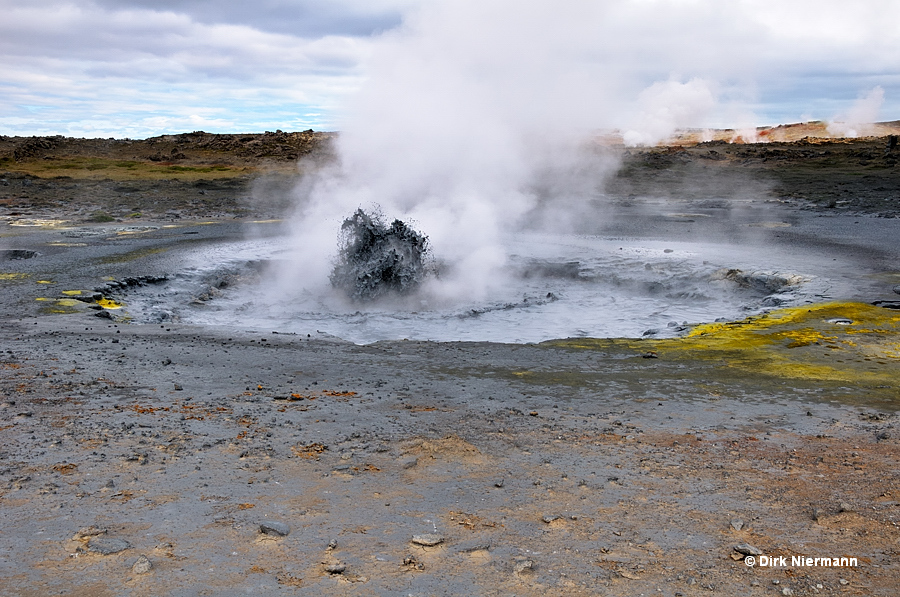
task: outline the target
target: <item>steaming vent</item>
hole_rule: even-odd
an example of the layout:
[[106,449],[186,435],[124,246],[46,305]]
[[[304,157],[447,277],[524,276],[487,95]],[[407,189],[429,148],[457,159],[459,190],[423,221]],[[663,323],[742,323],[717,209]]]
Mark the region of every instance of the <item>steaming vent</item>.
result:
[[429,250],[428,237],[415,230],[399,219],[395,219],[390,226],[385,225],[383,215],[377,211],[370,213],[358,209],[342,223],[339,239],[339,251],[336,263],[329,278],[332,286],[345,292],[352,299],[358,301],[372,301],[388,294],[407,294],[418,288],[429,272],[427,261]]

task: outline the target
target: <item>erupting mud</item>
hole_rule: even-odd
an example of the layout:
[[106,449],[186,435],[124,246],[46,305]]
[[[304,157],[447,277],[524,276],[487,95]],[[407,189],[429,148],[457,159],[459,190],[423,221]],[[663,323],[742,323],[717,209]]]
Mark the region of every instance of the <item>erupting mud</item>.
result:
[[427,276],[428,237],[418,232],[399,219],[395,219],[389,226],[385,225],[382,215],[376,211],[368,213],[358,208],[341,226],[340,246],[338,260],[329,278],[333,286],[343,290],[354,300],[370,301],[390,293],[405,294],[415,290]]

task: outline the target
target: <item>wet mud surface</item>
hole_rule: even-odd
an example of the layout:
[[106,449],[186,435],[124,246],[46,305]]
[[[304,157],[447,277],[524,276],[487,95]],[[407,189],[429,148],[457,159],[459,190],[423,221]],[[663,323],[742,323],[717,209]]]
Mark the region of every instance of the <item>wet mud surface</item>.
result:
[[[777,218],[773,242],[850,254],[866,273],[859,292],[801,312],[785,310],[766,318],[701,326],[682,338],[659,340],[576,340],[531,344],[392,341],[359,346],[319,334],[161,323],[131,324],[120,308],[129,287],[153,288],[156,280],[172,275],[186,251],[279,234],[278,223],[226,218],[84,222],[61,206],[8,217],[0,230],[0,545],[0,586],[4,595],[668,595],[894,595],[900,571],[900,484],[896,463],[900,454],[898,311],[869,304],[898,298],[896,218],[837,216],[827,207]],[[694,208],[661,215],[634,203],[634,216],[609,221],[625,236],[648,226],[674,239],[714,233]],[[790,565],[798,557],[858,558],[855,567]],[[786,558],[787,565],[749,567],[743,552]]]

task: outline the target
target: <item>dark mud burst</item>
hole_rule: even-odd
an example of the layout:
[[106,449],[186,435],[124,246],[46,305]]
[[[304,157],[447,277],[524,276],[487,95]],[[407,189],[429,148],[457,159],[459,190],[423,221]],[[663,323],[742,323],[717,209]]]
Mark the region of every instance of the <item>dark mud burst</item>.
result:
[[370,301],[389,294],[406,294],[416,289],[428,273],[427,259],[429,250],[428,237],[413,229],[405,223],[396,218],[389,226],[385,225],[382,215],[376,211],[369,213],[359,209],[342,223],[339,241],[339,251],[336,263],[330,277],[332,286],[345,291],[352,300]]

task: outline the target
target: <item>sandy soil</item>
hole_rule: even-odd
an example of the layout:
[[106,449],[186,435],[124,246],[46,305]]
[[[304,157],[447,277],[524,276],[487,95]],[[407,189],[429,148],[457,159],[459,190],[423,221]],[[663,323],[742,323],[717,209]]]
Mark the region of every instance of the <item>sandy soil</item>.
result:
[[[321,336],[164,324],[142,326],[121,321],[92,291],[112,280],[165,274],[184,247],[239,238],[250,224],[212,202],[210,225],[179,217],[68,225],[102,232],[69,238],[52,226],[22,226],[29,219],[74,219],[83,205],[34,206],[17,192],[7,196],[7,223],[0,230],[5,259],[0,274],[0,550],[0,586],[4,595],[139,595],[895,595],[900,563],[897,389],[900,385],[900,318],[894,310],[849,304],[829,308],[856,318],[850,327],[802,317],[748,329],[758,346],[724,328],[693,340],[562,342],[528,345],[473,343],[381,342],[364,347]],[[882,265],[886,295],[897,276],[896,253],[888,226],[876,238],[841,218],[821,218],[821,246],[861,252]],[[641,152],[637,169],[621,176],[622,184],[680,184],[680,166],[646,166],[676,149]],[[857,565],[841,567],[792,564],[791,557],[853,557]],[[737,548],[787,560],[785,565],[751,567]],[[52,183],[30,174],[8,174],[9,187]],[[797,201],[798,214],[808,214],[815,202]],[[719,151],[708,144],[691,152]]]

